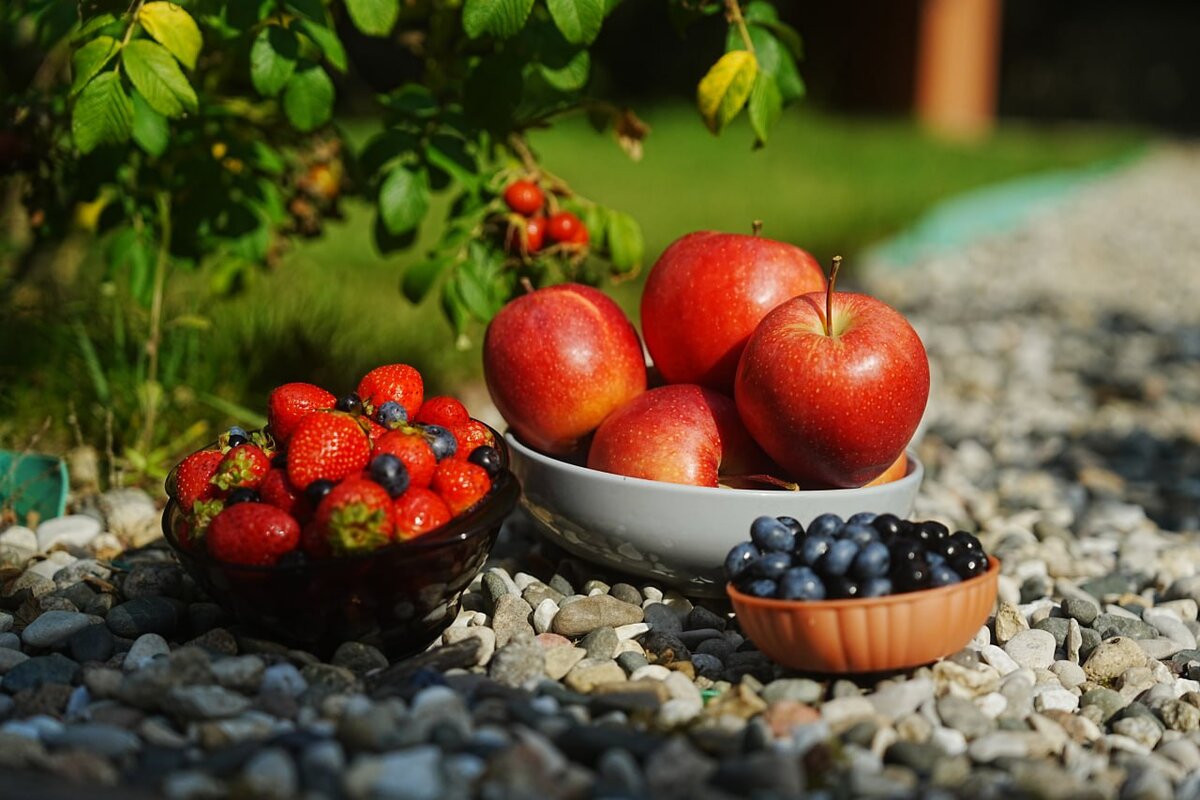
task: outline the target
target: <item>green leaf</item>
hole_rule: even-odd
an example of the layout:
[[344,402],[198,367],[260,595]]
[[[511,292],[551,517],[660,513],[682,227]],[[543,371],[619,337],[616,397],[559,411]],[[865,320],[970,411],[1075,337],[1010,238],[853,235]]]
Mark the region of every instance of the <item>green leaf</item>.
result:
[[589,232],[589,246],[594,250],[605,250],[608,236],[607,232],[609,215],[609,211],[602,206],[594,204],[583,208],[581,216]]
[[202,44],[201,32],[193,17],[177,3],[160,0],[144,4],[138,14],[138,20],[147,33],[160,43],[185,66],[189,69],[194,69]]
[[569,42],[576,44],[590,44],[598,35],[606,11],[604,0],[547,0],[547,6],[555,24]]
[[420,143],[416,135],[408,131],[391,128],[381,131],[370,139],[358,156],[358,165],[362,174],[372,180],[392,164],[415,152]]
[[283,106],[286,115],[294,127],[303,132],[309,132],[322,125],[331,118],[334,98],[334,86],[328,75],[319,65],[307,64],[294,73],[287,83],[283,99]]
[[[749,34],[754,47],[760,71],[774,76],[784,101],[791,101],[802,97],[806,91],[796,66],[795,59],[786,47],[766,28],[751,25]],[[730,29],[727,36],[726,51],[744,50],[745,46],[744,40],[736,30]]]
[[644,254],[644,240],[640,226],[634,218],[625,212],[609,210],[606,230],[610,259],[619,272],[633,271],[640,267]]
[[754,0],[742,6],[742,15],[745,21],[751,23],[765,23],[778,21],[778,12],[773,4],[764,0]]
[[426,297],[440,276],[450,264],[449,259],[443,258],[431,257],[408,267],[404,273],[401,283],[401,290],[405,297],[413,304],[418,304]]
[[590,57],[587,50],[579,50],[562,68],[554,69],[544,64],[539,65],[540,72],[545,81],[554,88],[566,92],[581,90],[587,83],[590,71]]
[[426,159],[431,166],[444,173],[468,189],[473,191],[478,189],[481,181],[475,159],[468,149],[465,141],[456,137],[444,135],[434,135],[426,148]]
[[765,144],[770,131],[782,113],[783,99],[775,78],[765,72],[758,75],[748,103],[748,114],[751,126],[759,143]]
[[804,54],[803,42],[798,32],[792,27],[784,23],[776,21],[769,21],[765,22],[756,22],[754,26],[760,26],[771,32],[783,45],[795,59],[803,58]]
[[511,38],[521,31],[527,20],[534,4],[534,0],[466,0],[463,8],[462,17],[463,28],[470,38],[477,38],[486,33],[502,39]]
[[398,0],[346,0],[346,6],[351,19],[356,27],[363,33],[373,36],[385,36],[390,33],[398,18],[400,9]]
[[269,145],[257,139],[251,143],[251,149],[255,166],[261,171],[273,175],[281,175],[284,171],[287,165],[279,152]]
[[126,142],[130,134],[132,115],[131,101],[122,87],[118,73],[114,70],[100,74],[85,87],[76,100],[72,113],[72,135],[76,145],[83,154],[90,152],[100,145]]
[[176,118],[197,110],[198,101],[195,93],[176,61],[167,50],[157,43],[143,39],[136,39],[127,44],[122,53],[122,63],[126,73],[136,89],[141,93],[151,107],[168,118]]
[[414,172],[402,167],[397,167],[390,172],[381,185],[378,198],[379,212],[385,226],[390,233],[398,235],[414,230],[428,212],[430,197],[427,175],[422,171]]
[[104,28],[117,22],[118,20],[117,16],[109,12],[105,12],[91,18],[81,25],[71,36],[71,41],[74,43],[87,38]]
[[302,16],[319,23],[327,26],[328,18],[323,0],[286,0],[286,6],[295,11]]
[[697,90],[697,106],[706,124],[713,133],[719,133],[738,113],[748,100],[758,68],[754,54],[746,50],[736,50],[724,54],[701,80]]
[[167,146],[169,139],[169,130],[166,118],[153,109],[137,90],[133,90],[132,95],[132,107],[133,111],[131,132],[133,141],[147,153],[153,156],[161,156]]
[[348,59],[343,45],[335,32],[322,23],[308,20],[301,20],[298,25],[300,31],[315,43],[331,66],[341,72],[346,72],[348,65]]
[[119,50],[120,46],[116,39],[108,36],[101,36],[86,43],[74,52],[72,59],[74,77],[70,91],[71,95],[77,93],[104,67]]
[[294,33],[280,26],[269,26],[258,33],[250,51],[250,71],[252,83],[257,91],[262,95],[270,97],[276,96],[284,87],[295,71],[298,48],[298,43]]

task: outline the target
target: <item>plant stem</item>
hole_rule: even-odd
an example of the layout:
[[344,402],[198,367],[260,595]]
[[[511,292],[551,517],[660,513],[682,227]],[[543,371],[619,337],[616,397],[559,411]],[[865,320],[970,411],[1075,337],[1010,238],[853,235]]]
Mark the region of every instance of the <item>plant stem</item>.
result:
[[842,262],[842,257],[838,255],[833,257],[832,262],[832,267],[827,286],[825,310],[824,328],[826,336],[832,336],[832,301],[836,279],[839,270]]
[[161,233],[155,267],[153,291],[148,334],[145,347],[148,358],[146,381],[148,389],[146,410],[139,442],[141,451],[145,454],[149,453],[153,440],[159,396],[157,388],[157,381],[162,328],[162,310],[166,271],[169,256],[171,232],[170,200],[167,192],[159,192],[157,196]]
[[742,14],[738,0],[725,0],[726,12],[726,17],[729,23],[736,26],[747,50],[751,53],[756,55],[754,46],[750,36],[748,27]]
[[145,0],[136,0],[130,6],[127,13],[130,17],[129,24],[126,30],[125,34],[121,43],[121,47],[124,47],[131,39],[136,26],[137,16]]

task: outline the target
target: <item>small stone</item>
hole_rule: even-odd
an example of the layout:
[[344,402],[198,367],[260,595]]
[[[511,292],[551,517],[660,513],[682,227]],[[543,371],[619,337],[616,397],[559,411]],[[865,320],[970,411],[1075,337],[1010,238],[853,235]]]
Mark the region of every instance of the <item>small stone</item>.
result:
[[651,680],[657,680],[662,681],[671,676],[672,671],[661,665],[648,665],[637,668],[629,677],[630,681]]
[[620,601],[609,595],[596,595],[582,599],[561,609],[554,619],[553,626],[554,632],[567,636],[580,636],[602,626],[614,627],[640,622],[643,618],[643,612],[640,607]]
[[1096,619],[1091,627],[1098,631],[1102,638],[1106,639],[1119,636],[1136,639],[1150,639],[1158,636],[1158,631],[1152,626],[1139,619],[1110,613],[1102,613]]
[[695,606],[688,614],[684,624],[685,630],[713,629],[724,631],[728,622],[728,617],[716,614],[701,606]]
[[81,723],[68,726],[46,737],[46,744],[55,749],[82,749],[110,759],[120,759],[135,753],[141,749],[141,743],[137,735],[129,731],[113,725],[97,723]]
[[292,697],[298,697],[307,690],[308,684],[298,668],[292,664],[284,662],[269,666],[264,671],[259,691],[265,694],[282,694]]
[[1007,675],[1021,668],[1016,660],[1003,649],[995,645],[984,645],[979,651],[981,656],[986,663],[996,669],[1002,676]]
[[1048,668],[1055,660],[1054,655],[1056,647],[1055,637],[1044,630],[1028,629],[1015,633],[1004,646],[1004,650],[1020,667],[1033,668]]
[[492,627],[496,635],[497,646],[502,648],[506,644],[516,635],[522,633],[534,634],[534,629],[529,620],[533,610],[525,601],[515,594],[505,594],[498,597],[495,602],[492,623]]
[[1089,598],[1076,596],[1064,598],[1061,607],[1064,615],[1075,620],[1084,626],[1089,626],[1093,623],[1100,612],[1100,605]]
[[1080,703],[1085,712],[1090,708],[1095,708],[1093,721],[1100,723],[1106,722],[1125,707],[1129,703],[1119,692],[1103,687],[1098,687],[1085,692],[1080,699]]
[[29,656],[18,649],[12,648],[0,648],[0,674],[5,674],[17,665],[29,660]]
[[1196,635],[1190,631],[1181,619],[1174,612],[1151,608],[1147,608],[1143,613],[1143,620],[1153,626],[1161,635],[1170,639],[1185,649],[1195,649],[1197,645]]
[[690,650],[674,635],[653,630],[643,638],[642,645],[648,657],[653,659],[657,663],[669,663],[685,659],[690,659]]
[[490,613],[494,612],[498,599],[510,593],[510,584],[513,590],[517,589],[506,576],[501,576],[498,570],[490,570],[483,575],[482,583],[483,593],[485,600],[485,607]]
[[262,658],[255,655],[245,655],[218,659],[212,666],[212,672],[219,685],[225,688],[248,693],[256,691],[262,684],[266,666]]
[[1007,602],[1001,602],[997,610],[994,621],[995,642],[1002,647],[1017,634],[1029,628],[1026,618],[1015,605]]
[[870,718],[875,714],[874,706],[864,697],[844,697],[828,701],[821,706],[821,713],[823,720],[835,729],[847,727],[847,724]]
[[364,676],[373,671],[387,667],[389,662],[386,656],[377,648],[371,645],[355,641],[347,641],[339,645],[330,662],[337,666],[344,667],[360,677]]
[[1134,640],[1122,637],[1116,637],[1103,641],[1095,647],[1082,666],[1088,678],[1098,683],[1104,683],[1114,680],[1131,667],[1140,667],[1146,663],[1146,655]]
[[600,627],[590,632],[578,643],[587,653],[589,659],[610,660],[614,657],[616,649],[620,641],[614,629],[609,627]]
[[678,635],[683,629],[683,624],[676,613],[663,603],[649,603],[644,608],[644,621],[654,632]]
[[785,678],[773,681],[765,686],[762,692],[763,699],[772,704],[786,700],[795,701],[804,704],[811,705],[819,703],[824,693],[823,685],[813,680],[804,678]]
[[155,659],[164,658],[170,654],[170,647],[164,638],[154,633],[147,633],[137,638],[125,656],[122,668],[128,672],[142,669]]
[[354,800],[364,800],[368,798],[387,798],[391,800],[438,800],[446,794],[440,766],[442,758],[441,750],[435,746],[426,745],[380,756],[361,756],[354,761],[346,772],[344,780],[345,791]]
[[704,677],[710,680],[717,680],[724,674],[725,666],[722,660],[710,654],[702,653],[692,654],[691,661],[696,675]]
[[580,647],[569,646],[565,647],[553,647],[545,650],[544,669],[546,676],[553,680],[562,680],[570,671],[574,667],[587,656],[587,651]]
[[649,632],[650,626],[644,622],[639,623],[634,623],[620,626],[614,629],[620,641],[628,641]]
[[1056,688],[1035,695],[1034,705],[1036,710],[1041,713],[1053,710],[1072,712],[1079,706],[1079,697],[1066,689]]
[[19,570],[24,568],[27,563],[38,551],[38,537],[34,531],[26,527],[13,525],[0,533],[0,567],[15,569]]
[[358,676],[346,669],[330,664],[310,663],[305,665],[301,671],[301,675],[308,684],[303,699],[308,704],[319,707],[327,697],[342,694],[348,694],[358,690],[362,686]]
[[131,639],[135,639],[145,633],[156,633],[165,637],[171,636],[178,626],[179,620],[177,608],[171,601],[164,598],[147,596],[130,600],[114,607],[107,615],[106,622],[111,631],[116,635]]
[[612,587],[609,593],[618,600],[633,605],[641,605],[643,599],[641,594],[636,588],[629,584],[625,583],[616,583]]
[[507,644],[498,648],[492,659],[489,669],[489,676],[494,680],[507,686],[518,687],[534,682],[543,675],[545,663],[545,651],[533,637],[532,632],[522,632],[516,634]]
[[1071,689],[1080,686],[1087,680],[1087,676],[1084,670],[1076,663],[1069,661],[1056,661],[1050,668],[1064,688]]
[[1152,718],[1139,715],[1135,715],[1122,718],[1112,723],[1111,727],[1114,733],[1127,737],[1148,748],[1153,749],[1162,737],[1162,728],[1157,721]]
[[553,599],[547,598],[541,601],[534,609],[532,621],[534,631],[539,634],[543,634],[549,632],[552,626],[554,618],[559,611],[559,606]]
[[951,728],[960,732],[968,739],[975,739],[988,733],[996,727],[993,721],[986,715],[970,700],[948,693],[937,700],[936,707],[939,716],[944,724]]
[[161,537],[161,512],[147,492],[136,488],[109,489],[100,497],[100,504],[106,520],[108,530],[133,548],[141,547]]
[[878,690],[868,698],[878,713],[893,720],[897,720],[916,711],[921,705],[934,698],[934,684],[930,678],[917,678],[909,680],[897,682]]
[[633,652],[625,652],[617,655],[615,660],[625,672],[630,674],[650,663],[644,654]]
[[597,685],[606,683],[623,682],[627,679],[624,671],[614,660],[586,658],[577,663],[565,676],[564,683],[573,690],[583,693],[588,693]]
[[241,695],[218,686],[177,686],[169,690],[163,700],[163,709],[185,720],[201,720],[218,719],[236,716],[249,708],[250,701]]
[[101,533],[102,524],[94,518],[84,515],[67,515],[43,521],[37,528],[37,537],[38,549],[45,552],[59,543],[76,547],[85,547]]
[[1032,626],[1035,629],[1046,631],[1052,635],[1058,648],[1065,648],[1071,620],[1055,617],[1048,617],[1037,622]]
[[82,613],[65,611],[49,611],[42,614],[25,628],[21,636],[23,642],[28,646],[47,649],[59,646],[67,641],[72,635],[93,623],[96,619]]
[[443,641],[447,644],[453,644],[469,638],[479,639],[480,644],[475,661],[476,666],[486,666],[492,658],[496,649],[496,634],[492,629],[485,627],[452,627],[443,632]]
[[243,767],[240,783],[247,795],[257,798],[290,798],[297,794],[299,780],[295,764],[285,750],[274,747],[257,752]]
[[79,672],[79,663],[57,653],[31,658],[16,664],[6,671],[1,685],[4,690],[12,694],[28,689],[36,689],[45,684],[59,684],[68,685],[73,683]]
[[0,633],[4,633],[10,631],[13,625],[13,616],[6,612],[0,610]]
[[1169,700],[1158,707],[1157,711],[1164,724],[1170,729],[1184,733],[1190,733],[1200,728],[1200,708],[1180,700]]

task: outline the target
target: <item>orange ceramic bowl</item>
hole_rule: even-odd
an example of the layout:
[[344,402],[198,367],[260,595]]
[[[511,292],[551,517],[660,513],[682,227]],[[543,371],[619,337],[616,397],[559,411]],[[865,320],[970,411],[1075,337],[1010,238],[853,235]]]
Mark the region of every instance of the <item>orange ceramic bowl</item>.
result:
[[867,673],[904,669],[929,663],[963,649],[989,617],[996,602],[1000,562],[990,556],[988,572],[957,584],[876,598],[817,601],[796,601],[751,597],[729,584],[726,589],[744,633],[763,652],[777,663],[799,671],[825,673]]

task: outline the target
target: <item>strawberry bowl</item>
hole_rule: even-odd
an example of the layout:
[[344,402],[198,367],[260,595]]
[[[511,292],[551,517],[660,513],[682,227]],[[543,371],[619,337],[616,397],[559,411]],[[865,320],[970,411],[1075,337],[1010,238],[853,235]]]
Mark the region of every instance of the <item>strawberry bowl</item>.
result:
[[366,553],[259,566],[229,563],[215,559],[203,549],[186,545],[188,521],[177,499],[173,477],[166,480],[169,500],[163,516],[163,533],[185,570],[211,597],[246,624],[287,644],[328,656],[342,641],[357,641],[372,644],[394,658],[424,650],[458,614],[460,596],[483,565],[506,517],[515,509],[521,489],[509,467],[507,447],[495,436],[502,463],[488,494],[474,506],[443,525],[412,539],[397,541]]

